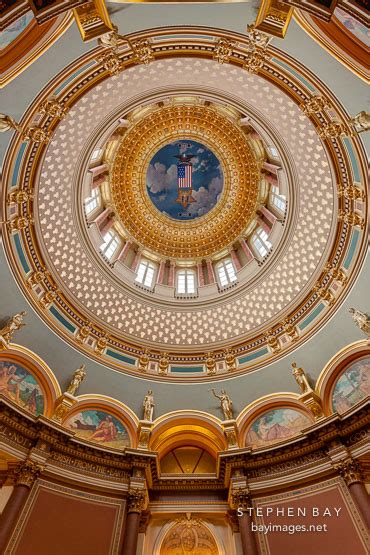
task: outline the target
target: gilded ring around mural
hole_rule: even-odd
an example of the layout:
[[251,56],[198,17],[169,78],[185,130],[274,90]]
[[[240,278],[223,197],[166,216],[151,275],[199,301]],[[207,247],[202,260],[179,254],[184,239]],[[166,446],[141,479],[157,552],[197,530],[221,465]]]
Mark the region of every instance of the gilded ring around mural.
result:
[[[197,258],[209,256],[236,240],[247,226],[255,212],[259,189],[259,163],[256,159],[245,135],[239,126],[213,108],[183,104],[161,108],[144,117],[129,130],[122,140],[117,152],[113,165],[111,184],[112,198],[116,212],[126,230],[142,245],[164,256],[180,258]],[[199,219],[183,222],[176,221],[159,212],[152,203],[146,192],[146,173],[149,162],[157,150],[162,146],[173,141],[185,140],[200,141],[210,147],[221,161],[224,177],[224,185],[222,197],[215,207],[207,214]]]

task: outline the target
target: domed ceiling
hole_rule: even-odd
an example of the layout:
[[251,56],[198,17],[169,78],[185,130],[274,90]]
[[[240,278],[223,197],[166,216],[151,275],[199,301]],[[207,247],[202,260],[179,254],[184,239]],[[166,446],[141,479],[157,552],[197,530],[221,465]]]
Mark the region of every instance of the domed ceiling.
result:
[[[3,237],[8,259],[19,284],[34,308],[57,334],[88,356],[120,371],[159,380],[182,381],[214,380],[250,371],[282,356],[316,332],[341,304],[360,270],[366,246],[364,178],[366,162],[360,141],[350,130],[348,115],[327,88],[307,69],[252,33],[248,36],[202,28],[169,28],[135,34],[114,55],[100,48],[86,54],[52,80],[27,111],[21,123],[26,132],[14,137],[3,169],[8,193],[4,207],[9,223]],[[279,154],[279,169],[288,204],[283,216],[274,223],[275,242],[266,256],[252,258],[238,272],[238,280],[234,287],[189,299],[178,298],[174,289],[160,294],[161,286],[145,292],[128,279],[128,270],[118,273],[117,264],[107,263],[94,246],[91,223],[84,212],[85,181],[93,151],[104,146],[108,176],[104,189],[105,209],[111,211],[127,242],[135,242],[140,253],[175,266],[213,263],[243,243],[264,202],[265,175],[262,167],[272,165],[267,146],[272,144]],[[206,155],[209,163],[202,179],[194,174],[192,194],[174,192],[168,184],[165,197],[156,185],[155,169],[164,165],[166,173],[174,164],[178,181],[187,162],[201,165]],[[207,204],[201,207],[197,201],[201,187],[207,192]],[[117,137],[114,149],[108,147],[111,136]]]

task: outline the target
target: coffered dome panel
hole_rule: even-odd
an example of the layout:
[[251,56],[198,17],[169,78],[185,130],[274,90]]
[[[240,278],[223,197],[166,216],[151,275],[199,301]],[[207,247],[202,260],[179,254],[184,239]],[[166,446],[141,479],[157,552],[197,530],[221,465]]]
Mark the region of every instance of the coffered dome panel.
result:
[[[223,34],[236,45],[228,60],[221,64],[215,59],[220,32],[198,35],[194,28],[183,40],[184,29],[171,29],[170,45],[165,32],[152,34],[153,61],[148,64],[133,64],[129,46],[123,47],[121,56],[126,69],[114,77],[90,54],[79,62],[79,73],[70,68],[49,86],[30,109],[24,120],[53,131],[49,143],[13,141],[4,171],[8,188],[20,187],[19,174],[24,177],[24,186],[35,196],[15,210],[10,201],[6,208],[10,223],[5,240],[9,260],[28,298],[52,328],[88,355],[123,371],[137,373],[144,348],[150,349],[150,363],[144,369],[152,379],[205,379],[223,377],[228,370],[240,373],[286,353],[317,330],[341,302],[361,263],[364,247],[363,216],[366,206],[361,185],[364,158],[358,138],[345,136],[347,115],[327,89],[301,66],[271,47],[256,74],[247,71],[249,54],[244,36]],[[238,124],[227,115],[228,106],[237,107],[246,120],[279,147],[290,194],[286,220],[276,223],[283,228],[281,244],[264,257],[250,261],[242,286],[223,293],[211,302],[203,299],[181,304],[174,298],[162,302],[123,283],[91,248],[81,200],[82,181],[92,151],[116,129],[119,119],[131,111],[157,101],[163,103],[126,129],[109,170],[113,206],[122,225],[139,244],[157,254],[180,259],[208,257],[237,239],[256,212],[262,165]],[[216,206],[203,217],[187,222],[172,221],[153,206],[145,190],[147,167],[158,148],[176,139],[203,142],[220,159],[224,176],[224,190]],[[53,94],[70,110],[62,120],[36,116],[41,101]],[[208,103],[178,106],[162,102],[179,92],[188,96],[219,99],[226,111],[223,115]],[[236,364],[226,364],[225,347],[231,349]],[[359,195],[351,199],[344,191],[358,186]],[[312,98],[319,95],[326,101],[313,109]],[[336,133],[333,121],[345,131]],[[181,49],[186,49],[186,56],[178,56]]]

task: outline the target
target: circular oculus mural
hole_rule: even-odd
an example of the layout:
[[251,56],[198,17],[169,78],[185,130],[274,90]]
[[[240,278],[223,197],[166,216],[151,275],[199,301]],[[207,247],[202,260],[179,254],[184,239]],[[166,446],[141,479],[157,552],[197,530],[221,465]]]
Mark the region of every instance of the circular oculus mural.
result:
[[215,206],[221,197],[224,181],[220,161],[212,151],[203,144],[193,140],[184,139],[166,144],[156,152],[149,164],[146,177],[147,193],[154,206],[163,214],[175,220],[184,221],[194,220],[210,212]]

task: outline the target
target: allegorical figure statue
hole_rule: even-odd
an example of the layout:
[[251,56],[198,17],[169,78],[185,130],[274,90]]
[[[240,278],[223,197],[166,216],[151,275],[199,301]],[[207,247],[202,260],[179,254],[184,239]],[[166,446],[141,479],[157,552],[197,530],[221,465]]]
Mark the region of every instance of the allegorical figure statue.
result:
[[0,132],[5,132],[11,129],[14,129],[18,131],[20,130],[20,126],[19,125],[12,117],[5,114],[0,113]]
[[293,375],[295,378],[301,390],[302,395],[303,394],[312,391],[312,389],[309,383],[306,375],[303,369],[302,368],[298,368],[296,363],[294,361],[292,364],[293,371]]
[[213,395],[220,400],[221,408],[224,414],[225,419],[228,420],[232,420],[233,418],[232,406],[232,402],[230,398],[227,394],[225,390],[221,390],[220,395],[217,395],[214,389],[212,389]]
[[354,128],[358,133],[365,132],[369,130],[370,130],[370,114],[364,110],[355,115],[351,120],[352,125]]
[[12,340],[14,332],[19,330],[20,328],[25,326],[23,319],[26,314],[25,310],[20,312],[16,314],[10,318],[6,325],[0,330],[0,337],[3,348],[7,346]]
[[147,394],[144,399],[143,404],[144,414],[143,416],[144,420],[151,422],[153,418],[154,406],[154,399],[152,390],[149,390]]
[[353,308],[349,308],[349,312],[352,316],[352,318],[357,326],[368,336],[370,335],[370,318],[368,314]]
[[76,370],[75,371],[72,380],[71,380],[67,390],[67,394],[68,393],[72,395],[76,395],[75,394],[81,383],[86,375],[85,369],[85,365],[83,364]]

